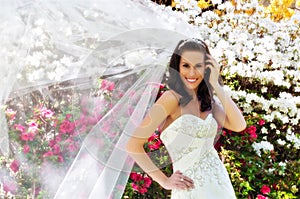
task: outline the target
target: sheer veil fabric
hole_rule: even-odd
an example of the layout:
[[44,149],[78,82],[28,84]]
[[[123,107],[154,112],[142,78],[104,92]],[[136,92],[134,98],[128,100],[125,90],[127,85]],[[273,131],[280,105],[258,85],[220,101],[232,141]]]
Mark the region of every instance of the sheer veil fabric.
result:
[[[126,153],[124,148],[128,138],[145,115],[148,109],[154,102],[159,87],[157,86],[162,80],[167,68],[169,57],[179,40],[189,37],[200,37],[197,29],[182,20],[180,15],[170,10],[149,1],[135,0],[85,0],[65,1],[51,0],[47,1],[37,0],[17,1],[4,1],[3,5],[4,11],[0,16],[1,37],[0,42],[1,46],[6,46],[0,52],[0,56],[5,58],[0,60],[0,102],[2,106],[9,100],[33,91],[38,91],[45,96],[49,95],[47,88],[50,85],[68,80],[74,80],[73,89],[94,88],[93,78],[105,75],[124,83],[135,74],[135,80],[125,87],[120,83],[119,88],[125,93],[111,109],[91,130],[83,141],[79,152],[56,192],[54,198],[120,198],[125,187],[133,163]],[[7,127],[4,110],[0,109],[0,118],[2,129],[0,133],[0,147],[1,153],[6,155],[9,153]],[[139,55],[139,59],[132,59],[128,61],[127,57],[132,54]],[[103,128],[107,123],[111,124],[110,128]],[[110,133],[115,133],[112,137],[106,136]],[[105,140],[104,146],[98,143]]]

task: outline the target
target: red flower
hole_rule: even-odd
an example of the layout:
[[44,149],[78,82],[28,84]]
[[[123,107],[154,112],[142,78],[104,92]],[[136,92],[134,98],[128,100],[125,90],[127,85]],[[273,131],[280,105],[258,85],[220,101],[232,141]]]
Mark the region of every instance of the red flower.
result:
[[254,141],[257,137],[257,133],[256,135],[257,128],[253,125],[249,127],[245,130],[250,136],[249,140],[252,141]]
[[130,174],[130,178],[134,181],[138,181],[142,180],[143,176],[142,178],[142,175],[135,172],[133,172]]
[[70,122],[69,120],[65,119],[62,124],[61,124],[59,129],[60,133],[64,133],[62,134],[69,133],[69,134],[73,133],[73,132],[75,128],[75,127],[74,123]]
[[263,185],[261,189],[261,193],[265,194],[269,194],[271,190],[269,186],[265,185]]
[[10,165],[10,169],[15,172],[17,172],[19,170],[20,164],[17,160],[14,160]]
[[161,146],[162,143],[160,139],[159,140],[159,136],[155,133],[150,137],[148,139],[148,146],[151,151],[157,149]]
[[139,188],[138,191],[142,194],[146,193],[148,191],[147,188],[141,187],[143,188]]
[[138,191],[138,185],[134,183],[131,184],[131,185],[134,190]]
[[263,119],[260,119],[258,122],[259,125],[262,126],[266,123],[265,122]]
[[224,130],[222,130],[222,135],[225,136],[226,136],[226,133],[228,133]]
[[26,145],[24,145],[23,150],[24,155],[25,154],[29,152],[30,150],[30,146]]
[[149,188],[152,182],[151,178],[147,177],[145,177],[144,180],[144,186],[148,188],[148,186]]
[[260,194],[258,196],[257,194],[257,199],[266,199],[268,198]]

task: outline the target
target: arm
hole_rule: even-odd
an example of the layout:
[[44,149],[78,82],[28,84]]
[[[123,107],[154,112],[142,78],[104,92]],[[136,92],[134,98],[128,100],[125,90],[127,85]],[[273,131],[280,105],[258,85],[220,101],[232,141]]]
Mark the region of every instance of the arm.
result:
[[[166,91],[158,100],[149,111],[145,118],[140,125],[135,131],[132,136],[127,143],[126,150],[135,161],[153,180],[157,181],[160,185],[166,189],[178,188],[183,189],[193,187],[190,179],[184,176],[178,171],[173,174],[170,178],[168,177],[158,168],[156,166],[148,156],[145,151],[143,147],[144,144],[147,140],[153,133],[158,126],[178,107],[178,101],[174,95],[170,91]],[[186,181],[179,181],[182,177]]]
[[234,102],[233,101],[226,93],[223,88],[219,83],[218,80],[219,76],[220,68],[219,66],[211,55],[208,55],[209,59],[206,62],[206,68],[210,68],[211,72],[210,76],[209,81],[214,90],[222,105],[216,103],[213,107],[214,116],[220,124],[224,124],[222,126],[230,130],[234,131],[239,132],[245,129],[246,127],[246,123],[244,118],[241,112]]
[[219,123],[220,124],[227,129],[237,132],[239,132],[245,129],[246,127],[246,123],[244,118],[240,110],[239,109],[230,97],[229,97],[221,86],[216,86],[218,87],[214,87],[216,94],[220,101],[222,105],[215,103],[213,107],[213,112],[215,117]]

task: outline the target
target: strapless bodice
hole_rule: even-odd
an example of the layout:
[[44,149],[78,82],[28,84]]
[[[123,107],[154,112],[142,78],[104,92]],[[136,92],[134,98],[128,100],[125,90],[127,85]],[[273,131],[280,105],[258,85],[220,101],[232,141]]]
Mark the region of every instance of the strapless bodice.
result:
[[209,114],[205,120],[191,114],[184,114],[171,123],[161,134],[161,139],[166,147],[172,159],[173,169],[174,172],[178,170],[190,178],[194,181],[195,188],[190,190],[181,190],[173,189],[171,195],[171,199],[180,199],[184,198],[189,199],[236,199],[235,194],[226,169],[222,163],[213,145],[215,136],[216,136],[218,125],[212,114]]
[[[171,123],[161,134],[161,139],[166,147],[172,159],[173,164],[180,166],[181,169],[185,165],[185,160],[190,159],[190,157],[199,157],[195,159],[195,160],[202,156],[207,152],[213,148],[213,144],[217,131],[218,126],[216,121],[211,112],[204,120],[194,115],[190,114],[186,114],[182,115]],[[177,164],[184,164],[181,166]]]

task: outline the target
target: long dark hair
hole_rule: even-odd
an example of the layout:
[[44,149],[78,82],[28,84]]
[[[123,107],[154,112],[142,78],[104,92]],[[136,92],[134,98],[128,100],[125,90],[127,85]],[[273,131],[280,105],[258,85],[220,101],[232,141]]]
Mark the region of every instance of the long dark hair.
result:
[[[179,71],[179,67],[182,53],[186,51],[197,51],[201,52],[205,54],[204,60],[208,60],[207,54],[211,55],[210,54],[208,47],[202,40],[194,39],[190,39],[186,40],[181,40],[176,47],[171,57],[169,65],[169,70],[168,87],[176,92],[182,96],[179,101],[179,105],[184,106],[188,104],[192,100],[192,96],[188,92],[187,88],[181,79]],[[212,98],[212,90],[209,82],[210,70],[209,68],[205,70],[204,80],[200,84],[197,91],[197,97],[200,102],[201,100],[201,105],[200,110],[203,112],[211,109],[212,107],[211,103],[213,99]]]

